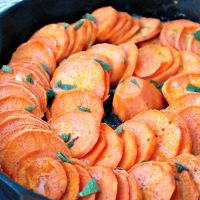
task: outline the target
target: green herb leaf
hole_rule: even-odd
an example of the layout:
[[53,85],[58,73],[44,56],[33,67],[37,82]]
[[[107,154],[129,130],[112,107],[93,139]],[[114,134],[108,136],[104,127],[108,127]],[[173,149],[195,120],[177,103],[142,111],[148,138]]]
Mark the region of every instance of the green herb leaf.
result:
[[40,63],[44,70],[50,75],[50,71],[48,66],[44,63]]
[[200,92],[200,88],[195,86],[191,84],[189,84],[186,86],[186,90],[190,92]]
[[91,110],[82,106],[78,106],[79,111],[91,113]]
[[110,89],[110,93],[113,94],[115,93],[115,89]]
[[13,69],[12,71],[12,68],[6,65],[3,65],[1,69],[1,71],[9,73],[12,73]]
[[200,30],[199,30],[195,32],[194,35],[195,39],[198,41],[200,41]]
[[82,18],[85,19],[87,19],[95,23],[96,25],[97,23],[97,22],[96,18],[89,13],[86,13],[85,16],[84,14]]
[[107,71],[111,71],[112,69],[110,65],[99,59],[95,58],[94,60],[98,63]]
[[135,85],[140,89],[141,89],[136,79],[132,79],[131,82]]
[[75,24],[73,29],[76,30],[77,30],[83,25],[84,21],[82,20],[80,20],[75,23],[77,24]]
[[29,112],[31,112],[38,106],[34,105],[31,105],[33,106],[26,107],[25,110]]
[[67,59],[64,59],[60,61],[59,64],[60,65],[67,61]]
[[51,89],[47,89],[46,92],[47,99],[50,100],[54,99],[54,98],[56,95],[56,93]]
[[93,179],[90,179],[84,187],[82,191],[78,194],[78,197],[83,197],[99,192],[99,187],[97,183],[96,179],[92,178]]
[[175,162],[176,168],[177,166],[178,173],[180,173],[185,170],[185,171],[189,171],[189,169],[181,164],[182,163]]
[[162,92],[162,88],[164,84],[164,82],[158,83],[156,81],[152,80],[150,80],[150,84],[151,82],[156,88],[160,90],[160,92]]
[[65,23],[61,26],[64,27],[66,29],[71,25],[69,23]]
[[132,13],[132,16],[137,19],[138,19],[142,18],[142,16],[135,13]]
[[70,135],[72,134],[69,133],[68,134],[64,134],[59,136],[66,144],[70,139]]
[[70,159],[65,155],[61,152],[57,152],[56,154],[57,158],[58,158],[63,162],[72,163]]
[[115,130],[116,134],[121,134],[123,130],[123,129],[124,128],[120,127]]
[[146,162],[148,162],[146,160],[142,160],[141,163]]
[[27,75],[26,77],[26,81],[32,84],[34,83],[34,81],[32,77],[30,76],[32,75]]
[[180,178],[178,176],[174,176],[174,178],[176,181],[180,181]]
[[124,170],[124,168],[119,167],[115,167],[114,170]]
[[126,64],[127,60],[125,56],[124,59],[124,64]]
[[74,89],[77,87],[75,85],[67,84],[63,84],[61,83],[63,82],[59,81],[55,84],[55,88],[56,87],[60,88],[64,90],[69,90]]
[[77,135],[77,137],[73,139],[69,142],[67,144],[68,148],[70,148],[74,146],[74,142],[79,138]]

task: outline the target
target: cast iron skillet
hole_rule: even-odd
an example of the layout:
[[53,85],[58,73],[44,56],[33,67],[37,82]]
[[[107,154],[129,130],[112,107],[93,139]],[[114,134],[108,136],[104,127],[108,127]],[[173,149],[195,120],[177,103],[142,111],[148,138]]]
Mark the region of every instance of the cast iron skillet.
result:
[[[85,12],[90,12],[99,7],[110,5],[114,7],[118,10],[130,12],[130,14],[134,13],[145,16],[152,17],[157,17],[164,21],[171,19],[182,18],[186,18],[200,22],[200,0],[23,0],[22,2],[18,3],[6,10],[0,13],[0,65],[8,63],[10,57],[17,46],[24,42],[38,29],[44,25],[50,23],[63,21],[71,23],[80,18]],[[20,186],[12,181],[4,175],[0,173],[0,200],[25,200],[46,199]]]

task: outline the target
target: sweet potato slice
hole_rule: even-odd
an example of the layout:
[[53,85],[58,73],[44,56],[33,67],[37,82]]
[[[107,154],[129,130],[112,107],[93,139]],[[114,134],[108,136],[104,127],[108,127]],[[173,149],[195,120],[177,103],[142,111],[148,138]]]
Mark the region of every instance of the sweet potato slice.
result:
[[30,108],[31,113],[32,113],[37,116],[41,118],[42,116],[43,118],[43,114],[41,110],[38,106],[34,104],[34,102],[26,97],[19,96],[15,95],[9,95],[11,96],[7,96],[0,99],[0,112],[12,110],[25,110]]
[[106,140],[104,135],[100,133],[99,138],[97,142],[91,151],[83,157],[81,159],[83,162],[90,166],[93,166],[95,162],[103,151],[107,144],[106,145]]
[[126,42],[128,43],[124,43],[120,45],[123,49],[125,51],[126,57],[126,62],[125,64],[126,68],[124,73],[121,79],[122,81],[131,76],[132,76],[135,70],[136,65],[138,57],[138,49],[136,45],[132,42]]
[[186,94],[190,92],[191,91],[187,89],[188,84],[190,84],[196,87],[200,87],[200,76],[199,74],[187,73],[183,73],[185,74],[180,74],[172,77],[165,82],[162,88],[162,91],[165,98],[169,104],[170,105],[177,101],[179,99]]
[[24,130],[20,132],[17,136],[12,138],[9,142],[6,148],[1,155],[2,157],[0,160],[1,164],[2,162],[2,167],[4,170],[9,176],[13,174],[15,170],[16,165],[20,158],[29,153],[38,150],[49,151],[54,151],[55,153],[60,152],[64,153],[67,156],[71,156],[71,153],[62,139],[61,139],[52,133],[52,131],[46,130],[36,129],[32,130],[28,129],[29,130]]
[[113,172],[112,169],[102,167],[98,166],[94,166],[96,167],[89,167],[88,170],[92,177],[96,179],[100,189],[100,192],[97,193],[95,199],[98,200],[106,199],[107,200],[116,200],[117,195],[118,183],[116,177]]
[[191,107],[186,108],[179,112],[179,115],[185,120],[188,125],[190,132],[192,143],[192,154],[197,155],[199,155],[200,153],[200,148],[199,144],[200,138],[200,107],[195,106],[191,106]]
[[80,106],[88,109],[94,115],[97,120],[101,121],[103,117],[104,113],[103,104],[100,98],[98,97],[94,94],[86,90],[80,89],[76,89],[74,90],[66,91],[56,95],[56,96],[50,108],[50,113],[51,117],[56,117],[61,115],[67,112],[78,111],[79,111]]
[[115,91],[113,102],[113,110],[116,115],[123,121],[130,119],[138,113],[146,110],[156,108],[154,109],[159,109],[163,108],[164,104],[165,104],[162,95],[156,87],[148,81],[134,76],[128,78],[124,81],[120,83],[117,87]]
[[172,111],[166,110],[162,110],[163,113],[169,117],[173,119],[177,122],[178,125],[181,130],[182,135],[181,133],[182,140],[179,151],[179,154],[184,153],[190,153],[192,148],[192,143],[191,132],[188,125],[184,119],[178,114]]
[[105,137],[107,145],[106,146],[103,151],[100,155],[95,163],[96,166],[108,167],[112,168],[117,167],[122,157],[123,153],[123,142],[121,138],[115,133],[113,129],[108,126],[107,124],[103,123],[101,125],[101,134]]
[[[143,198],[146,199],[150,200],[159,199],[170,199],[174,191],[175,187],[175,183],[173,173],[171,169],[167,163],[154,161],[148,161],[150,162],[139,163],[134,166],[129,172],[129,173],[137,182],[142,189],[143,193]],[[167,187],[163,187],[166,186],[167,184]]]
[[68,184],[65,192],[61,199],[64,200],[77,200],[77,194],[79,193],[80,189],[80,180],[79,173],[75,166],[71,164],[67,163],[63,163],[63,167],[65,170],[68,180]]
[[[81,192],[87,183],[91,178],[91,176],[89,172],[85,169],[79,165],[75,165],[75,167],[79,174],[80,181],[80,185],[79,192]],[[86,200],[95,200],[95,198],[96,194],[92,194],[87,196],[81,198],[81,199]]]
[[48,38],[50,37],[54,37],[56,39],[57,43],[57,52],[55,57],[57,62],[58,62],[64,58],[66,57],[66,50],[68,46],[70,38],[69,40],[69,38],[66,31],[65,30],[64,26],[57,24],[50,24],[43,26],[43,27],[34,33],[31,39],[43,36]]
[[43,44],[38,41],[29,41],[19,46],[12,56],[11,61],[15,61],[20,59],[29,58],[33,58],[31,59],[38,61],[36,62],[44,63],[47,67],[51,76],[56,67],[56,62],[54,56],[52,52],[49,48],[44,46]]
[[163,114],[163,113],[157,110],[149,110],[143,112],[136,115],[133,119],[138,120],[142,122],[144,122],[150,126],[150,127],[154,132],[157,138],[158,144],[158,146],[152,157],[153,160],[164,161],[177,155],[178,154],[181,143],[181,131],[176,121]]
[[99,63],[97,62],[92,58],[87,58],[76,55],[78,56],[73,56],[73,59],[70,59],[65,62],[59,66],[56,70],[50,83],[52,88],[58,93],[70,87],[70,89],[74,89],[75,87],[83,89],[85,89],[94,93],[101,98],[103,98],[105,93],[105,78],[104,71]]
[[60,162],[52,158],[47,157],[45,158],[41,158],[34,160],[28,165],[23,166],[22,169],[24,168],[26,169],[22,171],[26,173],[21,173],[20,168],[19,171],[16,177],[15,181],[21,185],[30,189],[37,193],[38,193],[46,197],[53,199],[60,199],[64,193],[66,189],[68,180],[66,176],[65,171],[63,167],[60,163]]
[[131,120],[129,120],[122,124],[123,130],[126,130],[130,132],[135,136],[137,145],[137,155],[136,162],[146,161],[150,160],[151,157],[155,151],[157,146],[157,140],[155,135],[151,128],[149,126],[142,122]]
[[131,38],[131,42],[132,41],[136,43],[145,41],[150,39],[156,36],[161,30],[161,24],[159,19],[153,18],[141,18],[140,21],[141,29]]
[[[120,138],[122,139],[124,145],[123,148],[123,155],[118,165],[118,167],[122,168],[126,170],[130,169],[134,164],[136,160],[137,154],[137,145],[135,136],[130,132],[126,130],[124,130],[121,126],[117,128],[116,131],[117,133],[119,130],[122,132],[118,133]],[[120,130],[121,129],[123,130]]]
[[195,53],[187,51],[182,51],[181,54],[181,66],[177,73],[179,74],[182,73],[195,73],[200,74],[200,59]]
[[98,44],[91,47],[88,51],[89,52],[102,55],[107,57],[111,60],[112,64],[112,72],[110,82],[111,80],[111,85],[116,85],[121,78],[125,70],[124,58],[126,57],[124,50],[119,46],[117,46],[112,44],[102,43],[103,44]]
[[97,41],[102,42],[107,40],[108,38],[107,36],[111,30],[112,30],[115,25],[117,21],[118,12],[113,8],[110,6],[105,7],[99,8],[92,12],[92,16],[96,17],[98,29],[97,37]]
[[[176,163],[180,164],[185,167],[186,167],[187,170],[189,170],[189,172],[191,175],[198,189],[199,192],[200,190],[200,162],[199,158],[193,155],[188,153],[184,153],[184,154],[179,155],[171,159],[170,160],[169,162],[174,165]],[[188,185],[188,187],[193,187],[190,185]],[[180,172],[182,173],[185,171]],[[194,187],[193,190],[195,191]],[[196,193],[193,194],[196,195]],[[188,191],[183,191],[186,192]],[[183,182],[182,184],[184,184]],[[186,182],[185,183],[186,185]]]
[[71,139],[75,139],[74,144],[70,149],[74,158],[80,158],[87,154],[94,147],[98,140],[99,136],[100,129],[100,125],[99,121],[94,120],[94,117],[92,113],[82,112],[68,112],[58,117],[52,118],[48,122],[56,134],[59,135],[70,133],[70,137]]
[[161,45],[160,41],[159,36],[157,36],[151,39],[137,44],[139,47],[142,47],[146,45],[152,44]]
[[118,185],[117,195],[116,200],[129,200],[130,195],[129,192],[130,194],[129,184],[127,178],[124,174],[119,171],[121,170],[114,170],[114,173],[117,179]]

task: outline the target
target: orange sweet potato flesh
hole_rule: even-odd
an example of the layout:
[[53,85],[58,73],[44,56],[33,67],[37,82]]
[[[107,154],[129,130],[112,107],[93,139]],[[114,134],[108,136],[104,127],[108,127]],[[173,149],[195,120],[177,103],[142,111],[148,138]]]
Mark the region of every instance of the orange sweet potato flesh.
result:
[[163,95],[164,95],[166,99],[169,104],[169,105],[174,103],[175,102],[183,96],[188,93],[189,93],[186,88],[188,84],[191,84],[197,87],[200,87],[200,76],[199,74],[187,73],[183,73],[185,74],[180,74],[172,77],[165,82],[162,88]]
[[178,125],[181,130],[182,143],[181,143],[179,151],[179,154],[184,153],[190,153],[192,148],[192,143],[191,132],[189,128],[188,124],[184,118],[182,117],[181,116],[181,115],[176,113],[172,111],[166,110],[162,110],[163,113],[169,117],[173,119],[177,122]]
[[121,174],[120,170],[114,170],[114,173],[117,179],[118,185],[117,195],[116,200],[128,200],[130,199],[130,195],[129,192],[130,194],[129,183],[127,178],[122,172]]
[[77,194],[79,193],[80,189],[80,178],[79,173],[75,166],[71,164],[67,163],[63,163],[63,167],[66,173],[66,175],[68,180],[68,184],[65,192],[61,199],[64,200],[77,200]]
[[147,161],[151,159],[152,156],[156,149],[157,145],[157,139],[155,134],[149,126],[143,122],[141,122],[133,120],[127,120],[122,126],[124,131],[125,130],[126,130],[130,132],[135,136],[137,145],[137,155],[135,163],[136,162]]
[[119,136],[123,141],[124,146],[123,147],[123,155],[121,159],[119,165],[118,163],[118,167],[120,167],[127,170],[131,168],[134,164],[136,160],[137,154],[137,146],[136,137],[130,132],[126,130],[122,130],[122,133],[119,134]]
[[158,144],[157,148],[152,157],[153,160],[164,161],[177,155],[178,154],[181,143],[181,131],[176,121],[170,118],[163,113],[157,110],[150,110],[139,113],[132,119],[138,120],[145,123],[150,126],[150,127],[154,132],[157,138]]
[[85,156],[81,158],[81,162],[82,161],[86,164],[90,166],[93,166],[95,162],[103,151],[107,144],[106,141],[105,137],[100,131],[100,134],[97,142],[91,151],[85,155]]
[[52,104],[50,108],[50,113],[51,117],[56,117],[61,115],[67,112],[78,111],[79,111],[78,106],[81,106],[88,109],[94,114],[95,118],[96,119],[100,121],[102,120],[104,114],[103,103],[101,99],[99,97],[92,93],[86,90],[80,89],[76,89],[72,90],[66,91],[56,95]]
[[139,163],[134,166],[129,172],[130,175],[135,179],[138,184],[142,189],[143,193],[143,199],[147,200],[164,199],[170,199],[174,191],[175,187],[175,183],[173,173],[169,165],[163,162],[153,161],[148,161],[150,162]]
[[200,137],[200,107],[195,106],[191,106],[191,107],[186,108],[180,112],[179,113],[179,114],[185,121],[188,125],[190,132],[192,142],[192,148],[191,153],[195,155],[199,155],[200,153],[199,139]]
[[52,133],[53,132],[48,130],[34,129],[33,130],[27,129],[29,130],[24,130],[22,131],[15,137],[10,140],[6,148],[3,153],[1,158],[0,161],[4,170],[8,175],[12,175],[14,172],[17,163],[20,158],[20,157],[25,156],[24,155],[37,150],[42,150],[46,151],[50,150],[55,152],[55,154],[58,152],[62,152],[67,156],[71,157],[71,153],[62,139],[61,139]]
[[27,170],[23,170],[24,174],[19,173],[21,169],[19,169],[18,175],[16,178],[16,182],[17,182],[23,186],[28,188],[48,198],[54,199],[57,200],[61,198],[64,193],[67,186],[68,181],[63,167],[60,163],[60,162],[52,158],[47,157],[45,158],[41,158],[34,160],[30,163],[27,165],[22,166],[22,170],[24,168]]
[[112,169],[107,168],[98,166],[93,166],[95,167],[89,167],[88,170],[92,177],[96,179],[99,186],[100,191],[97,193],[96,194],[96,200],[104,200],[102,199],[111,200],[116,200],[117,195],[118,185],[117,179]]
[[[192,178],[196,185],[199,193],[200,189],[200,179],[199,175],[200,167],[200,159],[197,157],[193,155],[188,153],[184,153],[184,154],[179,155],[169,160],[170,164],[174,165],[175,162],[177,162],[181,164],[186,167],[189,171],[190,175],[191,173]],[[191,190],[196,191],[194,184],[193,183],[193,187],[192,185],[188,185],[188,187],[194,188]],[[191,182],[192,181],[189,177],[189,181],[187,178],[187,182]],[[194,196],[198,194],[195,192],[194,195]],[[184,176],[180,175],[185,178]],[[183,191],[186,192],[188,191]],[[189,199],[189,194],[188,197]],[[183,171],[182,172],[183,174]],[[185,182],[186,184],[186,181]]]
[[103,151],[100,155],[95,163],[96,166],[108,167],[112,168],[117,167],[122,157],[123,153],[123,142],[121,138],[115,133],[115,131],[106,124],[102,122],[101,127],[101,135],[102,133],[105,138],[107,144]]
[[[79,165],[75,165],[75,167],[79,174],[80,181],[80,185],[79,192],[81,192],[89,180],[92,178],[89,172],[84,168]],[[81,198],[81,199],[86,200],[95,200],[96,198],[95,199],[96,194],[92,194],[87,196]]]
[[70,149],[74,158],[80,158],[84,156],[94,147],[98,140],[99,136],[100,129],[100,125],[99,121],[94,120],[94,117],[92,113],[82,112],[69,112],[57,117],[49,119],[49,123],[56,135],[60,135],[68,133],[70,133],[70,138],[72,139],[77,138],[73,145]]

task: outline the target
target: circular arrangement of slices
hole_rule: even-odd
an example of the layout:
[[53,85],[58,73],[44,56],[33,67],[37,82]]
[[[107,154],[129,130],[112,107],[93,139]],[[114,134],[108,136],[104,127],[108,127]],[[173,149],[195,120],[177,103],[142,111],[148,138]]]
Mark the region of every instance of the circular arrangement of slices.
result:
[[96,10],[90,14],[85,14],[83,18],[72,24],[63,22],[46,25],[32,35],[28,41],[19,46],[13,54],[8,64],[2,66],[0,74],[0,170],[22,186],[53,200],[143,200],[198,200],[200,196],[200,71],[200,24],[184,19],[162,22],[158,19],[141,17],[137,18],[108,6]]

